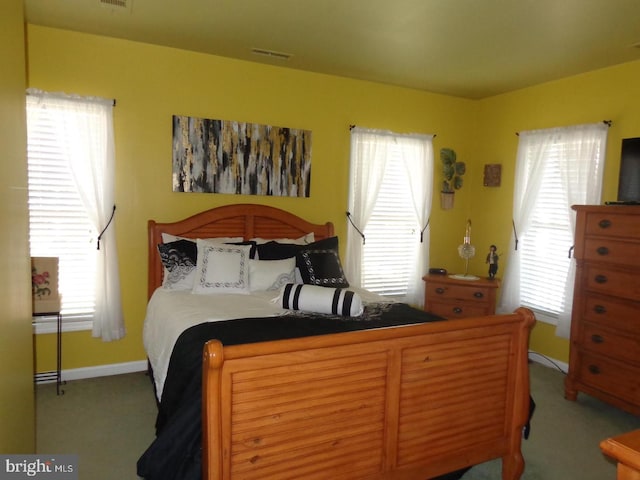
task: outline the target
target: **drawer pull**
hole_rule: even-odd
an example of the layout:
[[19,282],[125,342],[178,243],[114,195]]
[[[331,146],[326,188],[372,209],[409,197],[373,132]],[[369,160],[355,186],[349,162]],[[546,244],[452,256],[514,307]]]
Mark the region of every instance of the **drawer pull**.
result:
[[483,292],[477,291],[478,292],[474,292],[473,296],[480,299],[484,297],[484,296]]
[[591,339],[593,343],[600,344],[604,343],[604,339],[601,335],[595,334],[591,336]]
[[591,373],[595,375],[602,373],[597,365],[589,365],[588,369],[590,373]]
[[606,276],[601,274],[597,275],[596,275],[595,279],[596,283],[602,284],[607,283],[608,280]]
[[435,289],[435,292],[438,294],[443,294],[445,293],[445,289],[441,287],[439,287]]
[[609,254],[609,250],[607,247],[603,246],[596,248],[596,251],[599,255],[604,256],[608,255]]
[[454,313],[457,314],[461,314],[463,310],[461,309],[463,308],[458,307],[454,307],[453,310]]
[[604,219],[598,223],[598,224],[600,228],[605,229],[610,227],[612,223],[610,220]]
[[593,309],[595,313],[599,314],[603,314],[607,312],[607,310],[605,306],[601,305],[595,305]]

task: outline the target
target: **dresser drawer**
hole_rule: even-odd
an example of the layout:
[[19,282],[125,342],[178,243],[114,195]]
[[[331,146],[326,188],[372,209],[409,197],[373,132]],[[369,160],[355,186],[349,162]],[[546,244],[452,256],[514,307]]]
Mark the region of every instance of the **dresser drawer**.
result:
[[640,301],[640,280],[638,272],[611,269],[592,264],[587,264],[585,268],[586,282],[587,289],[593,292],[606,294],[635,301]]
[[600,326],[587,323],[584,323],[581,330],[581,336],[580,341],[583,348],[588,351],[606,356],[613,357],[620,360],[626,360],[631,362],[640,363],[640,336],[626,335],[602,328]]
[[585,232],[587,236],[593,235],[604,236],[628,238],[640,238],[640,224],[636,215],[630,215],[623,213],[615,213],[604,211],[598,212],[588,212],[586,215],[586,225]]
[[599,261],[624,265],[635,266],[640,266],[640,243],[635,243],[627,242],[605,238],[586,238],[585,242],[583,258],[589,261]]
[[640,302],[630,302],[618,300],[610,297],[595,295],[589,295],[584,302],[584,309],[582,313],[583,320],[597,325],[630,333],[636,333],[640,335]]
[[640,368],[635,367],[627,364],[619,363],[594,355],[584,353],[580,356],[578,378],[586,384],[632,403],[640,404]]
[[493,312],[487,311],[490,308],[482,304],[458,302],[446,302],[430,301],[427,306],[427,310],[431,313],[450,319],[489,315]]
[[427,283],[425,292],[428,297],[435,300],[439,298],[451,300],[456,299],[475,302],[486,302],[489,297],[490,299],[490,288],[486,287],[469,285],[470,286],[462,286],[453,284]]

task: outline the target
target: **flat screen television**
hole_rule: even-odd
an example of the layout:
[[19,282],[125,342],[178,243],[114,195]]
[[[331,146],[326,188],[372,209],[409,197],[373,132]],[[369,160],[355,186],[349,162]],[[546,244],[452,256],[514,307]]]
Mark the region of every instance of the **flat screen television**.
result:
[[622,147],[618,193],[617,202],[634,203],[640,203],[640,138],[628,138],[622,140]]

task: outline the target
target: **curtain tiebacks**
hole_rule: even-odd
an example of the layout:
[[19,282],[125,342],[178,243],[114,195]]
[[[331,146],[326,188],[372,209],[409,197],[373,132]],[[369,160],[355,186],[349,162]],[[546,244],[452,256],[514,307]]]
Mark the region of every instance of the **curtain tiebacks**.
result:
[[346,214],[347,217],[352,226],[353,226],[360,235],[362,238],[362,242],[364,246],[365,243],[365,236],[363,232],[357,227],[353,221],[352,217],[349,211],[347,211]]

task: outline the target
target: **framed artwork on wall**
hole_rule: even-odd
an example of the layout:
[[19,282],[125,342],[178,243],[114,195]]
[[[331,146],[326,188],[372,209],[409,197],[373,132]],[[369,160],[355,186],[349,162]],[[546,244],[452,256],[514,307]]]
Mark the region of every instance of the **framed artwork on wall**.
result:
[[217,120],[173,115],[173,159],[172,182],[174,192],[190,192],[309,197],[312,142],[312,131],[233,121]]
[[486,164],[484,167],[484,176],[483,185],[490,187],[496,187],[500,186],[501,182],[501,164]]

